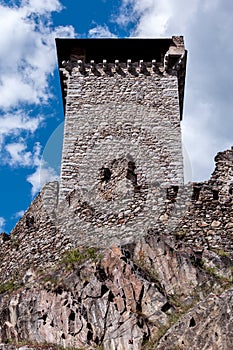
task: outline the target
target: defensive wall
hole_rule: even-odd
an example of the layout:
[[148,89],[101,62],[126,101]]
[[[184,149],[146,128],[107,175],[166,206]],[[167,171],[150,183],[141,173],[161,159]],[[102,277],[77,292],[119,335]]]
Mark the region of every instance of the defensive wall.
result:
[[[174,248],[182,246],[185,251],[189,246],[200,255],[204,249],[220,251],[230,258],[233,254],[233,225],[232,221],[233,213],[233,197],[232,193],[233,177],[232,173],[233,163],[233,149],[221,152],[216,156],[216,167],[209,181],[189,184],[179,188],[176,194],[171,187],[164,189],[163,204],[163,211],[151,230],[146,234],[170,236],[170,242]],[[10,236],[1,235],[0,255],[1,265],[1,281],[10,280],[21,275],[29,268],[45,269],[52,266],[61,259],[65,251],[83,245],[78,235],[65,234],[59,224],[60,211],[57,211],[56,199],[58,199],[58,184],[54,182],[45,186],[13,230]],[[103,240],[94,235],[85,243],[90,246],[107,247],[111,244],[121,244],[116,236],[108,240]],[[180,201],[184,204],[184,208],[175,204]]]

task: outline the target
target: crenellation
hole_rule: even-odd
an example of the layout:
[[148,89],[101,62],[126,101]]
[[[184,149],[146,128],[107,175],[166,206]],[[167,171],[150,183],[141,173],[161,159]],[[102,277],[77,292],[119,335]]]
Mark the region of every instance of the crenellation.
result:
[[[129,59],[125,62],[119,62],[119,60],[115,60],[115,62],[108,62],[104,59],[102,63],[97,63],[96,64],[94,60],[90,60],[90,63],[84,62],[86,61],[78,60],[77,62],[63,61],[62,64],[65,68],[60,68],[60,72],[62,72],[66,78],[69,73],[71,80],[74,74],[81,76],[80,78],[88,75],[98,77],[102,77],[118,75],[124,77],[128,76],[126,75],[137,77],[140,75],[151,75],[154,73],[162,74],[169,71],[169,74],[172,74],[176,76],[179,69],[177,65],[170,67],[165,66],[161,63],[156,63],[156,59],[149,62],[146,62],[142,59],[136,62]],[[180,66],[185,55],[180,55],[180,58],[177,62]]]

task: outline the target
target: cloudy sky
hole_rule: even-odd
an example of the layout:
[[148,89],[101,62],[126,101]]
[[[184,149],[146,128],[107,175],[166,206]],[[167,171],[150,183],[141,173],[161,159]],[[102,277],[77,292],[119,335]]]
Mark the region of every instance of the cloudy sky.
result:
[[56,59],[54,37],[169,37],[173,35],[184,35],[186,47],[189,51],[186,84],[184,118],[182,124],[184,144],[188,152],[192,170],[192,180],[199,181],[208,179],[214,167],[213,158],[217,152],[229,148],[233,145],[233,124],[232,120],[233,102],[233,72],[232,68],[233,56],[233,0],[91,0],[87,1],[51,0],[0,0],[0,175],[0,231],[9,232],[28,206],[33,198],[45,182],[57,178],[59,171],[59,160],[61,148],[63,114]]

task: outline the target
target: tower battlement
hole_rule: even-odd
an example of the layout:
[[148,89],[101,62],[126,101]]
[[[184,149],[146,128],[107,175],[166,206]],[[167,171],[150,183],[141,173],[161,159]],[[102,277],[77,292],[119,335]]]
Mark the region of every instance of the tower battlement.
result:
[[178,76],[178,84],[180,111],[180,115],[182,120],[183,108],[184,90],[186,69],[187,51],[185,50],[184,41],[182,36],[174,36],[170,39],[76,39],[56,39],[58,59],[62,90],[64,109],[65,109],[67,90],[67,81],[68,75],[75,71],[85,76],[93,75],[97,77],[104,76],[111,76],[120,75],[124,77],[131,75],[138,77],[142,74],[147,76],[156,73],[161,75],[166,73]]

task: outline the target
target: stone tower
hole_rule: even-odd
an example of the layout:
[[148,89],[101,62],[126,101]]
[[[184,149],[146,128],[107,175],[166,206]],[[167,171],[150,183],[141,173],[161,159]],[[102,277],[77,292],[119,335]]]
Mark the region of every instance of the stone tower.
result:
[[157,218],[162,204],[162,193],[170,188],[175,193],[183,182],[183,165],[180,123],[182,115],[187,52],[184,47],[183,37],[173,37],[169,39],[56,39],[65,116],[65,123],[59,198],[61,212],[67,212],[64,220],[70,229],[76,230],[82,240],[93,240],[93,235],[105,240],[109,237],[116,237],[120,240],[145,233]]

